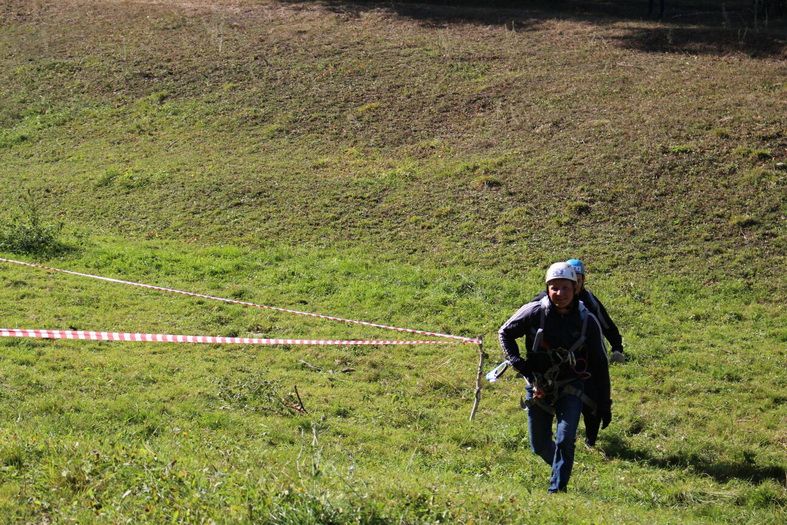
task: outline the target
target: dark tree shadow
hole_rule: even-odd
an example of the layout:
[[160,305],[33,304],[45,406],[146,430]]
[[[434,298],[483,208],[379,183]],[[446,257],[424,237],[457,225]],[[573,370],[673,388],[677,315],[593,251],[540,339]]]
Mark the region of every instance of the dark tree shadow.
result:
[[616,40],[623,47],[648,52],[657,52],[664,53],[677,52],[693,54],[725,55],[736,52],[748,54],[751,58],[787,57],[786,40],[781,40],[772,35],[761,33],[755,33],[744,27],[737,30],[707,27],[700,30],[692,27],[668,27],[664,28],[641,28],[632,30]]
[[697,473],[706,475],[719,482],[725,482],[736,479],[759,483],[769,480],[785,485],[787,473],[783,466],[767,466],[757,465],[754,459],[745,457],[739,462],[710,462],[692,453],[685,454],[680,453],[662,457],[657,457],[647,450],[630,448],[624,440],[617,436],[606,436],[603,442],[599,442],[598,447],[607,457],[642,463],[655,467],[667,469],[676,468],[687,468]]
[[720,55],[743,53],[753,58],[787,58],[787,0],[770,0],[773,13],[767,18],[761,13],[755,18],[752,0],[729,0],[725,2],[706,0],[667,0],[664,14],[658,22],[659,13],[649,14],[648,0],[615,1],[611,0],[538,0],[522,1],[500,0],[431,0],[390,2],[366,0],[281,0],[291,4],[319,4],[332,11],[348,17],[357,17],[369,10],[387,10],[399,16],[416,20],[428,27],[445,27],[455,24],[504,25],[512,31],[526,31],[538,29],[542,24],[555,19],[574,20],[604,26],[623,21],[629,22],[628,26],[616,28],[620,35],[612,39],[620,47],[647,52]]

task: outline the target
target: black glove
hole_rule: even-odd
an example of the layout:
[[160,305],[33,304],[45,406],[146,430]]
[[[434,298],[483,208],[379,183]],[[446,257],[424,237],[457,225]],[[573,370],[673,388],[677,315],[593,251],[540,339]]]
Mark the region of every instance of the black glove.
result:
[[598,414],[601,420],[601,428],[604,429],[608,427],[612,419],[612,415],[611,406],[612,403],[611,400],[606,404],[602,405],[599,408]]
[[520,358],[512,358],[511,363],[516,371],[523,375],[528,375],[531,371],[527,360]]
[[547,354],[539,352],[535,352],[527,355],[526,359],[520,358],[512,358],[512,365],[517,371],[523,375],[528,375],[534,373],[543,373],[553,365]]

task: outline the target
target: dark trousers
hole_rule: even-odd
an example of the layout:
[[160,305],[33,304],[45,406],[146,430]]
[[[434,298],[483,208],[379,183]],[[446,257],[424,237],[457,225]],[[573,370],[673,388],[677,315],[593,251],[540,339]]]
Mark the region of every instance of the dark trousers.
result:
[[[601,421],[600,417],[594,413],[593,409],[587,405],[583,405],[582,413],[585,426],[585,443],[591,447],[595,445],[600,429]],[[591,378],[585,385],[585,393],[592,399],[597,402],[595,386]]]
[[586,404],[583,408],[583,418],[585,426],[585,443],[589,446],[594,446],[596,442],[600,428],[601,420]]

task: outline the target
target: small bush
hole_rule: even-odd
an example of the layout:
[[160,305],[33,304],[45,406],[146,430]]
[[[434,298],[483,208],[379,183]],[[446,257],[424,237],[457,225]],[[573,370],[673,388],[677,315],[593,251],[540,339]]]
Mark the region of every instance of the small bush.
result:
[[590,213],[591,209],[590,205],[583,201],[571,201],[568,206],[568,210],[571,215],[576,217],[577,216],[586,215]]
[[733,152],[738,155],[749,158],[753,160],[767,160],[771,159],[773,155],[771,151],[766,149],[754,149],[749,147],[743,146],[738,146]]
[[733,151],[733,153],[737,155],[742,157],[746,157],[750,155],[752,151],[752,148],[745,146],[737,146]]
[[742,228],[754,226],[758,224],[758,221],[752,217],[748,215],[735,215],[730,218],[729,223],[732,226]]
[[29,140],[29,135],[25,133],[11,133],[5,132],[0,134],[0,149],[5,148],[9,148],[13,146],[21,144]]
[[59,240],[63,225],[47,223],[42,217],[38,206],[29,194],[27,198],[23,200],[21,210],[6,223],[0,224],[0,250],[16,253],[40,255],[53,255],[63,252],[67,247]]
[[473,186],[477,189],[491,189],[500,187],[503,183],[498,179],[488,175],[485,175],[478,177],[473,180]]
[[118,186],[123,189],[128,190],[133,190],[147,186],[151,181],[151,176],[147,174],[138,172],[134,170],[129,169],[118,178],[116,180]]
[[756,167],[744,173],[743,180],[749,184],[759,187],[765,187],[777,185],[780,179],[779,173],[762,167]]
[[121,172],[116,168],[108,168],[104,174],[100,176],[94,184],[95,188],[101,188],[110,186],[116,178],[120,176]]
[[772,158],[772,151],[765,149],[756,149],[751,152],[750,157],[756,160],[768,160]]
[[271,139],[275,137],[284,131],[284,126],[278,123],[273,123],[265,126],[260,129],[260,133],[262,137],[267,139]]
[[22,447],[18,444],[12,443],[11,445],[0,450],[0,465],[7,467],[22,468],[25,463],[25,453]]
[[146,98],[152,103],[158,105],[162,104],[164,101],[170,97],[170,93],[164,90],[158,91],[151,94]]
[[779,507],[784,505],[786,500],[781,489],[778,484],[772,481],[766,481],[749,492],[746,503],[749,507],[758,508],[764,508]]
[[358,115],[366,113],[371,112],[381,107],[381,105],[379,102],[371,102],[362,105],[356,108],[355,111]]
[[685,154],[690,153],[693,151],[693,147],[690,145],[686,144],[682,144],[680,145],[676,145],[672,146],[669,148],[670,152],[678,154]]

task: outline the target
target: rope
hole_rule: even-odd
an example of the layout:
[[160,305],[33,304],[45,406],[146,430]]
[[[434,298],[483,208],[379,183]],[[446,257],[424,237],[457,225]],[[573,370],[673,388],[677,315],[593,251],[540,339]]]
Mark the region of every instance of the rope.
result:
[[71,330],[23,329],[14,329],[0,328],[0,337],[47,339],[56,339],[88,341],[152,342],[169,343],[231,344],[258,345],[276,345],[347,346],[366,345],[370,346],[391,345],[412,345],[449,344],[445,341],[431,340],[410,341],[398,340],[339,340],[264,338],[232,337],[196,335],[182,335],[139,333]]
[[0,258],[0,262],[23,266],[87,278],[170,293],[183,295],[249,307],[298,315],[383,329],[455,340],[465,344],[480,344],[481,340],[477,338],[471,338],[443,333],[398,327],[370,322],[320,314],[242,301],[215,296],[136,282],[117,279],[102,276],[50,267],[39,264],[3,258]]

